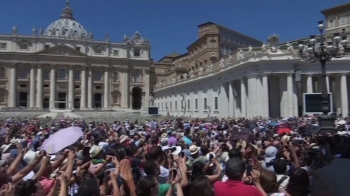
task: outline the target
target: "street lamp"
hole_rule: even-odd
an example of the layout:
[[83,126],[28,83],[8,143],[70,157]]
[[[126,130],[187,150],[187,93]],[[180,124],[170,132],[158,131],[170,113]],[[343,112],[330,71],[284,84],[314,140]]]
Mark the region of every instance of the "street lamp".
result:
[[335,117],[327,114],[330,112],[330,98],[327,91],[326,68],[326,62],[331,60],[333,58],[340,58],[344,57],[345,53],[344,48],[348,45],[347,36],[343,28],[341,33],[334,33],[333,39],[328,41],[326,45],[325,41],[324,30],[324,26],[323,21],[318,21],[318,29],[320,33],[320,41],[319,46],[316,46],[316,35],[311,35],[308,43],[304,45],[303,41],[299,41],[299,54],[302,60],[311,62],[312,63],[319,61],[321,64],[322,91],[322,113],[319,117],[320,132],[334,132],[334,123]]

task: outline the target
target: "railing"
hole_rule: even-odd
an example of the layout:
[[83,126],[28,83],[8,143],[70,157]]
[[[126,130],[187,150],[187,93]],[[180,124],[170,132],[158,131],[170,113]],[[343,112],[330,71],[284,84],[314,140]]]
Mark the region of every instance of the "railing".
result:
[[275,56],[290,56],[293,58],[298,58],[298,50],[289,45],[281,45],[276,47],[276,52],[272,52],[272,48],[267,48],[263,51],[262,47],[247,48],[243,48],[239,49],[236,53],[229,55],[217,61],[213,64],[210,64],[205,67],[201,67],[194,72],[180,76],[174,77],[167,77],[165,80],[166,82],[156,84],[155,91],[172,85],[197,79],[198,78],[207,76],[212,75],[230,68],[238,66],[251,60],[259,60],[265,58],[269,58]]

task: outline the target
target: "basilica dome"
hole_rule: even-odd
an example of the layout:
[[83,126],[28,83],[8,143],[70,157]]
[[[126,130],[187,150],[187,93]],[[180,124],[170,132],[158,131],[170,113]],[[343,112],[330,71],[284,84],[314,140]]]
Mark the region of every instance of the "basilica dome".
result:
[[63,10],[60,19],[57,20],[50,24],[45,30],[43,35],[46,36],[62,37],[80,39],[87,39],[89,36],[88,32],[85,30],[83,26],[76,21],[73,17],[73,12],[69,5],[69,4],[68,0],[66,6]]

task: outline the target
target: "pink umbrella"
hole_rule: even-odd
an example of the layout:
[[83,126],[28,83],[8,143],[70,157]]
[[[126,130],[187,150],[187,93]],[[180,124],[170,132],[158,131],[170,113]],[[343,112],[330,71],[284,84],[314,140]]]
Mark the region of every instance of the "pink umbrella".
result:
[[72,127],[65,128],[60,130],[53,134],[47,139],[44,141],[39,150],[43,150],[50,154],[56,153],[68,146],[69,146],[73,144],[81,137],[82,137],[83,133],[80,127],[76,127],[72,126]]

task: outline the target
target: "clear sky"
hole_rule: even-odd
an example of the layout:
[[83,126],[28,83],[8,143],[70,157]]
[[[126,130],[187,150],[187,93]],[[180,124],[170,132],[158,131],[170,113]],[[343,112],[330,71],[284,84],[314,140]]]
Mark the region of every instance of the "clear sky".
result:
[[[206,22],[213,22],[266,42],[268,35],[276,34],[280,35],[280,40],[285,41],[298,39],[317,33],[317,21],[324,19],[319,10],[350,2],[346,0],[70,0],[70,5],[74,13],[74,18],[88,30],[93,32],[96,39],[103,40],[105,35],[109,33],[111,41],[122,41],[123,35],[132,36],[135,31],[139,31],[143,37],[149,39],[152,47],[152,58],[157,61],[162,57],[175,51],[185,53],[187,47],[198,38],[197,25]],[[65,6],[65,0],[0,0],[0,34],[10,34],[13,25],[17,26],[18,33],[31,35],[32,26],[45,28],[54,21],[59,18],[62,10]]]

